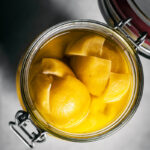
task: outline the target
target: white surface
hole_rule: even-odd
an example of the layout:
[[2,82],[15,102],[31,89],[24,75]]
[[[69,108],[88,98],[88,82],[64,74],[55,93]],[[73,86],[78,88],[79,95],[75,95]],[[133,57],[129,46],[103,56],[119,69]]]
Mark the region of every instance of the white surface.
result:
[[[150,87],[149,89],[150,81],[150,60],[142,58],[141,59],[143,65],[145,82],[143,97],[140,105],[136,113],[129,123],[117,133],[105,139],[94,142],[86,143],[77,143],[69,142],[57,139],[50,137],[48,137],[46,142],[42,144],[37,144],[35,150],[75,150],[79,149],[86,150],[139,150],[149,150],[150,148],[150,106]],[[0,134],[0,150],[8,150],[12,149],[19,150],[27,150],[26,146],[16,137],[13,132],[9,129],[8,124],[9,121],[14,119],[14,116],[17,111],[21,109],[19,102],[17,98],[15,86],[15,78],[12,74],[11,69],[11,64],[7,56],[5,46],[4,47],[2,42],[0,49]],[[57,7],[59,11],[67,15],[72,19],[81,19],[81,18],[98,20],[104,22],[104,20],[101,15],[99,10],[98,5],[96,0],[66,0],[51,0],[51,5]],[[55,18],[55,16],[52,17]]]

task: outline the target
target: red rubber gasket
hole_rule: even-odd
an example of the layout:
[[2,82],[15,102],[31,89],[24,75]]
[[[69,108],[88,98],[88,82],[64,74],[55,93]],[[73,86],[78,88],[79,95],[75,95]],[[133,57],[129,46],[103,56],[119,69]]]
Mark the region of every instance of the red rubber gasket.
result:
[[[147,32],[148,34],[148,38],[150,38],[150,26],[149,26],[144,22],[142,21],[140,17],[138,17],[134,11],[132,9],[128,3],[127,0],[111,0],[112,3],[114,8],[119,16],[122,18],[120,19],[124,19],[123,20],[128,18],[132,18],[132,19],[131,23],[133,24],[132,28],[131,26],[128,26],[132,32],[138,36],[139,36],[139,33],[143,32]],[[145,43],[148,43],[146,44],[150,45],[150,41],[147,39],[146,38]]]

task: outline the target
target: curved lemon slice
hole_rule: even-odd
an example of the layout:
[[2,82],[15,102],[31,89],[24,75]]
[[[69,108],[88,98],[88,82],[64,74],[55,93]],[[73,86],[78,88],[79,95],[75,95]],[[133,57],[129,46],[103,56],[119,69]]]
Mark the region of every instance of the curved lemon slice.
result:
[[91,94],[97,96],[101,95],[101,94],[104,90],[108,81],[110,73],[111,67],[111,61],[96,57],[92,56],[73,56],[71,59],[71,66],[73,69],[77,77],[86,85],[88,89]]
[[71,70],[66,64],[59,60],[51,58],[45,58],[43,59],[42,60],[42,72],[45,74],[49,74],[54,75],[60,77],[62,77],[68,74],[69,75],[70,75],[74,76],[73,72]]
[[66,76],[63,78],[58,78],[53,82],[52,87],[50,93],[50,110],[51,116],[50,118],[52,123],[56,126],[60,128],[67,128],[75,125],[82,121],[88,113],[90,104],[90,96],[84,84],[74,77],[70,76]]
[[104,37],[97,35],[86,35],[88,36],[83,36],[80,40],[71,42],[68,46],[65,52],[65,54],[70,55],[74,55],[87,56],[91,55],[89,56],[100,56],[102,52],[103,42],[104,44],[105,39]]
[[121,50],[121,48],[120,48],[116,45],[112,43],[109,42],[111,41],[106,41],[103,47],[103,49],[101,57],[105,59],[111,60],[112,62],[112,64],[111,71],[117,73],[128,73],[128,66],[124,57],[123,55],[122,57],[123,53]]
[[108,87],[107,87],[105,92],[104,93],[104,101],[107,102],[112,102],[120,100],[127,92],[130,86],[130,82],[131,78],[130,80],[131,76],[128,74],[123,74],[111,73],[109,82]]
[[30,86],[30,93],[31,97],[33,100],[33,101],[40,112],[44,112],[46,114],[50,112],[49,103],[50,91],[53,80],[53,77],[51,76],[48,77],[47,75],[39,74],[37,75],[36,75],[34,79],[31,81]]

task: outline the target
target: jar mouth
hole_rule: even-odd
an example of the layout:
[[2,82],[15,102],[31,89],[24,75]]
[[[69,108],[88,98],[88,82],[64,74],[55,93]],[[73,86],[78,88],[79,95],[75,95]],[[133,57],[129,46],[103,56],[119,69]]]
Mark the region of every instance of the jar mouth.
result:
[[[134,114],[140,102],[142,96],[143,88],[143,72],[141,63],[139,58],[134,48],[130,43],[127,38],[112,28],[102,23],[92,20],[72,20],[74,21],[69,21],[61,23],[52,27],[48,29],[37,37],[28,49],[24,57],[21,69],[20,78],[20,85],[21,93],[24,105],[26,109],[30,114],[33,121],[37,126],[51,134],[60,138],[68,140],[82,142],[91,141],[95,140],[99,138],[103,138],[113,133],[125,125],[130,119]],[[119,118],[106,127],[100,130],[90,133],[76,134],[78,133],[69,133],[58,129],[47,123],[37,110],[35,108],[33,104],[29,93],[28,82],[28,78],[30,66],[34,57],[38,51],[41,46],[49,39],[54,36],[60,33],[70,30],[75,30],[73,29],[88,30],[93,31],[98,33],[105,34],[104,36],[110,36],[117,40],[121,46],[123,46],[126,51],[128,54],[128,59],[130,59],[131,67],[132,65],[132,71],[134,78],[133,83],[134,81],[134,86],[133,90],[132,97],[127,107]]]

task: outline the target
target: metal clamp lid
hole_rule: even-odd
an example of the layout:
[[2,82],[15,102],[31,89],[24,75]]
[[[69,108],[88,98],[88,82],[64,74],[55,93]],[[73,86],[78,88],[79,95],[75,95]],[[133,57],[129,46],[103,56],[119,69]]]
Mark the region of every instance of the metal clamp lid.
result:
[[[40,129],[34,125],[30,118],[28,113],[22,110],[21,110],[17,112],[15,116],[15,121],[13,122],[9,122],[9,125],[16,135],[30,148],[33,148],[36,142],[37,143],[41,143],[45,141],[46,139],[46,132]],[[30,125],[30,129],[28,129],[29,127]],[[32,127],[32,131],[30,131],[31,129]]]
[[116,24],[114,28],[117,29],[123,33],[132,43],[136,48],[138,50],[145,40],[147,36],[147,33],[145,32],[141,33],[141,35],[135,40],[122,28],[127,25],[131,26],[130,21],[131,23],[132,18],[128,18],[128,19],[120,21],[117,25]]
[[108,0],[98,0],[100,9],[102,14],[103,14],[104,18],[108,24],[121,32],[128,38],[135,47],[138,53],[144,56],[145,57],[150,59],[150,40],[148,36],[147,30],[146,30],[142,32],[136,29],[136,32],[139,32],[137,33],[135,33],[135,26],[130,22],[135,20],[136,19],[129,18],[123,19],[120,15],[116,10],[112,1]]

